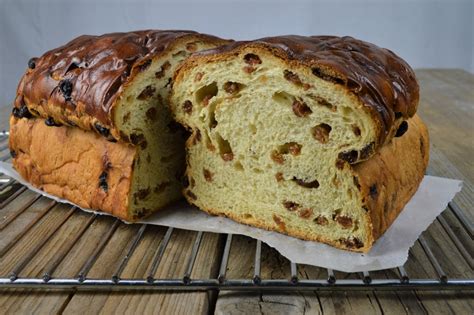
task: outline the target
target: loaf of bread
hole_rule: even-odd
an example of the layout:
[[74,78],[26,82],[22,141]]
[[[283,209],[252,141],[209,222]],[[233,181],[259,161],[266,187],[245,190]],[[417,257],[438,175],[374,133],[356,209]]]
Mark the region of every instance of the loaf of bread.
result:
[[428,163],[429,142],[426,127],[415,114],[419,96],[419,89],[413,70],[391,51],[348,37],[313,36],[282,36],[247,42],[237,42],[195,54],[180,65],[174,77],[170,103],[175,119],[193,132],[187,143],[187,187],[184,192],[187,200],[210,214],[226,216],[240,222],[307,240],[320,241],[342,249],[361,252],[368,252],[375,241],[391,224],[417,189]]
[[188,55],[199,50],[212,48],[227,42],[218,38],[189,31],[139,31],[127,33],[116,33],[99,36],[81,36],[62,46],[28,62],[28,69],[20,81],[11,119],[10,146],[13,157],[13,165],[24,178],[44,191],[69,200],[81,206],[107,212],[129,221],[137,220],[180,198],[182,187],[180,179],[184,170],[184,134],[179,125],[173,122],[166,104],[174,70]]

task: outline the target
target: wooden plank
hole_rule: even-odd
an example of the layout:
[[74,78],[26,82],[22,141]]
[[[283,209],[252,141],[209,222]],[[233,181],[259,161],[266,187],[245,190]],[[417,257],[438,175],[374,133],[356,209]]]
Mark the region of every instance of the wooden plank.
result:
[[[65,291],[61,292],[55,291],[9,290],[2,290],[0,296],[0,303],[2,311],[6,313],[56,313],[61,311],[64,304],[70,299],[71,291]],[[63,205],[57,205],[36,225],[0,260],[0,275],[6,275],[20,261],[22,257],[33,250],[36,244],[47,234],[51,227],[55,226],[57,222],[64,218],[67,212],[70,207]],[[2,248],[19,234],[26,225],[34,219],[39,212],[47,206],[51,201],[46,198],[41,198],[36,202],[23,214],[2,231],[1,248]],[[45,247],[45,250],[39,251],[37,256],[31,261],[21,273],[22,276],[37,276],[40,269],[44,262],[48,261],[55,253],[55,248]],[[78,227],[78,222],[69,222],[71,223],[62,227],[63,231],[55,235],[61,238],[54,241],[66,241],[68,234]],[[28,198],[29,193],[24,193],[13,202],[21,203],[23,199]]]
[[[167,313],[172,312],[177,314],[206,313],[211,309],[211,296],[206,292],[188,292],[178,293],[145,291],[143,292],[96,292],[92,293],[84,292],[76,293],[65,309],[65,313],[75,313],[84,312],[93,314],[100,313]],[[160,278],[182,278],[185,271],[187,261],[190,256],[194,239],[197,233],[192,231],[176,230],[169,243],[155,277]],[[136,227],[123,226],[119,228],[111,240],[107,250],[96,263],[90,273],[90,277],[111,277],[116,265],[125,254],[126,244],[136,233]],[[141,278],[146,277],[146,273],[153,257],[154,251],[149,249],[155,249],[164,234],[163,228],[151,227],[146,233],[123,273],[123,278]],[[217,276],[218,260],[218,254],[220,253],[221,241],[218,234],[210,233],[205,233],[203,237],[192,274],[193,278],[208,278]],[[162,229],[158,234],[156,229]]]
[[[220,291],[218,297],[215,312],[217,314],[322,314],[320,304],[316,295],[308,292],[286,292],[282,293],[262,292],[254,292]],[[226,277],[230,279],[252,279],[254,272],[254,265],[256,241],[250,238],[239,235],[234,235],[233,237],[231,250],[229,255],[228,270]],[[273,249],[262,243],[261,268],[261,279],[279,279],[283,278],[290,279],[290,265],[289,261],[280,255]]]
[[[460,179],[464,181],[463,189],[454,200],[472,222],[474,216],[472,210],[474,206],[473,197],[474,177],[472,157],[474,153],[474,113],[473,109],[474,101],[474,76],[463,71],[448,70],[424,70],[416,72],[422,88],[420,106],[418,111],[427,124],[430,132],[431,150],[429,173],[435,175]],[[449,275],[456,278],[463,277],[474,277],[474,273],[445,232],[436,220],[424,234],[429,245],[444,271]],[[428,313],[452,313],[457,314],[472,313],[473,307],[472,301],[473,294],[468,292],[429,292],[417,291],[416,295],[423,307]],[[419,244],[417,242],[410,252],[410,256],[405,268],[411,277],[438,277]],[[468,247],[472,249],[472,240],[451,213],[446,211],[442,215],[457,233],[458,238]]]
[[427,171],[428,174],[462,180],[463,182],[463,186],[461,192],[457,194],[453,200],[463,212],[471,222],[474,222],[474,211],[472,211],[474,203],[474,182],[466,175],[473,172],[472,171],[466,173],[462,172],[448,160],[446,156],[435,146],[433,145],[430,152],[430,163]]

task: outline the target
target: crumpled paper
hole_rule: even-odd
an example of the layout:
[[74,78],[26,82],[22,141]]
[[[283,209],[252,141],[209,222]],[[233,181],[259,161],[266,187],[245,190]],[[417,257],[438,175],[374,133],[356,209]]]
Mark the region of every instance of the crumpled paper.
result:
[[[403,265],[407,261],[409,249],[419,237],[445,208],[448,204],[461,189],[463,183],[458,180],[429,176],[425,176],[417,192],[396,220],[367,254],[355,253],[337,249],[321,243],[305,241],[274,232],[267,231],[237,223],[227,218],[211,216],[184,202],[177,203],[163,210],[140,222],[154,225],[169,226],[182,229],[220,233],[242,234],[262,241],[274,248],[289,260],[296,263],[311,265],[347,272],[359,272],[392,268]],[[0,162],[0,171],[11,177],[36,192],[59,202],[72,204],[71,202],[55,197],[35,188],[22,179],[9,163]],[[86,211],[107,215],[101,212],[80,208]]]

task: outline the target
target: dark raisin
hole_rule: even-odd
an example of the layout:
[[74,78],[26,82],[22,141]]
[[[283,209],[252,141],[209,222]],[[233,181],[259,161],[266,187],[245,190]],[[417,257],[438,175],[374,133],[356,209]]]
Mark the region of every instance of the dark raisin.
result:
[[208,170],[207,169],[203,169],[203,173],[204,177],[207,182],[212,182],[213,178],[213,174]]
[[348,161],[346,162],[352,163],[356,162],[358,157],[358,152],[354,150],[347,152],[343,152],[339,153],[338,158],[341,160]]
[[191,52],[195,52],[197,49],[197,44],[195,43],[187,43],[186,46],[186,50],[190,51]]
[[66,101],[67,101],[71,100],[71,96],[73,88],[73,86],[70,80],[66,79],[60,81],[59,86],[61,92]]
[[146,100],[152,97],[154,94],[156,90],[153,86],[150,85],[146,87],[137,97],[138,100]]
[[151,64],[152,61],[153,60],[149,59],[147,60],[138,66],[139,73],[140,72],[142,72],[148,68]]
[[301,210],[298,212],[299,217],[303,218],[304,219],[308,219],[313,213],[312,209],[308,208]]
[[124,124],[128,122],[130,118],[131,113],[129,111],[128,113],[124,115],[122,120]]
[[146,198],[150,193],[150,189],[149,187],[145,189],[140,189],[136,192],[134,194],[135,199],[138,200],[142,200]]
[[12,113],[14,117],[19,118],[31,118],[32,116],[32,115],[25,104],[24,104],[20,106],[22,107],[15,107],[12,109]]
[[361,131],[359,127],[355,125],[353,125],[352,128],[354,134],[359,137],[360,135],[361,137]]
[[16,151],[12,150],[10,150],[10,154],[12,158],[16,158],[17,154]]
[[108,185],[107,181],[108,175],[107,171],[104,171],[100,174],[99,179],[99,187],[103,189],[106,192],[108,192]]
[[364,160],[366,159],[371,155],[373,154],[375,146],[375,144],[376,143],[372,142],[366,146],[360,151],[360,156],[358,157],[362,160]]
[[300,155],[301,151],[301,147],[302,147],[300,144],[292,142],[292,143],[289,144],[288,149],[289,153],[295,156]]
[[246,54],[244,57],[244,61],[248,64],[253,66],[254,65],[259,64],[263,63],[262,62],[258,55],[252,54]]
[[161,71],[157,71],[155,74],[155,77],[158,79],[160,79],[164,77],[164,70],[159,70]]
[[353,223],[352,218],[349,217],[344,215],[336,215],[334,219],[335,219],[335,221],[341,225],[344,229],[348,229],[352,227]]
[[197,129],[192,138],[191,143],[192,145],[196,145],[197,143],[201,141],[202,138],[201,133],[199,129]]
[[201,80],[204,74],[205,73],[199,72],[197,74],[196,72],[195,79],[193,79],[197,82]]
[[271,155],[271,159],[275,162],[279,164],[283,164],[285,160],[284,159],[283,155],[280,153],[276,151],[272,151]]
[[403,121],[400,125],[397,131],[396,132],[395,137],[400,137],[405,134],[408,129],[408,123],[405,121]]
[[318,184],[320,183],[316,180],[309,182],[305,182],[304,180],[293,177],[293,179],[292,180],[298,184],[300,186],[307,188],[318,188],[320,184]]
[[321,215],[320,215],[313,220],[316,224],[321,225],[327,225],[328,223],[328,219]]
[[188,114],[191,114],[192,113],[192,109],[193,105],[191,101],[187,100],[183,103],[183,111]]
[[167,61],[161,66],[160,71],[159,71],[155,73],[155,77],[159,79],[164,77],[165,73],[166,70],[170,68],[171,64]]
[[193,200],[197,200],[197,196],[191,191],[189,189],[186,193],[186,194],[189,198]]
[[31,69],[35,69],[36,65],[37,58],[33,58],[29,59],[28,63],[28,67]]
[[312,110],[308,107],[306,103],[295,100],[292,105],[292,109],[295,115],[299,117],[305,117],[311,114],[312,112]]
[[364,246],[363,242],[359,240],[360,239],[353,237],[352,237],[344,239],[344,238],[339,239],[339,242],[345,245],[346,247],[351,249],[354,248],[358,249],[364,247]]
[[251,66],[246,66],[242,69],[247,73],[250,74],[256,70],[257,69]]
[[130,141],[135,145],[141,144],[145,139],[143,134],[130,134]]
[[168,181],[164,182],[159,184],[153,189],[154,193],[160,193],[164,191],[169,185],[170,187],[170,182]]
[[233,94],[231,95],[238,93],[240,89],[240,84],[235,82],[229,82],[231,81],[224,83],[224,90],[229,94]]
[[109,129],[104,127],[98,123],[96,122],[94,125],[94,126],[98,133],[107,138],[110,134],[110,130]]
[[311,131],[313,138],[323,144],[327,143],[329,140],[329,136],[332,129],[330,125],[323,123],[312,128]]
[[286,225],[284,221],[278,216],[274,214],[273,213],[272,219],[273,217],[274,222],[277,224],[279,229],[285,231],[286,229]]
[[336,162],[336,168],[340,170],[342,170],[344,168],[345,162],[342,160],[338,159]]
[[60,124],[55,122],[53,118],[52,117],[48,117],[45,121],[45,124],[48,126],[53,127],[51,126],[58,127],[62,125]]
[[155,120],[157,116],[157,112],[156,108],[152,107],[150,108],[146,111],[146,115],[148,119],[153,121]]
[[289,81],[299,86],[302,85],[302,82],[298,75],[288,70],[284,70],[284,78]]
[[234,157],[233,153],[231,152],[229,153],[223,153],[221,156],[224,161],[232,161]]
[[375,199],[376,198],[378,194],[377,186],[376,184],[372,184],[374,185],[370,186],[369,191],[369,195],[370,193],[371,198]]
[[276,173],[275,177],[278,183],[279,182],[280,182],[284,180],[283,174],[281,172],[277,172],[279,173]]
[[320,105],[323,106],[331,110],[332,111],[336,111],[336,106],[335,106],[330,103],[325,99],[321,97],[315,95],[309,94],[308,96],[317,102],[319,106]]
[[300,206],[299,204],[291,201],[284,201],[283,204],[284,207],[290,211],[294,211],[298,209]]
[[204,107],[208,106],[210,99],[214,96],[212,95],[207,95],[202,99],[202,103]]

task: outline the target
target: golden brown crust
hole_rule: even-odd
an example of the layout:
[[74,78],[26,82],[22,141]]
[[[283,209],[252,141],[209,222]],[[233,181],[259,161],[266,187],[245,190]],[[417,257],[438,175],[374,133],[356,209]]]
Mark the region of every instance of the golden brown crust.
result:
[[[367,227],[369,232],[368,241],[362,244],[348,244],[340,241],[328,239],[321,237],[310,237],[305,233],[299,230],[290,230],[283,224],[278,225],[271,222],[265,222],[249,217],[245,218],[232,212],[225,213],[216,209],[201,209],[210,214],[228,217],[235,221],[271,231],[275,231],[305,240],[322,242],[340,249],[366,253],[372,248],[373,244],[393,222],[417,190],[426,170],[429,158],[429,142],[427,128],[416,114],[414,117],[408,120],[408,130],[403,136],[395,138],[381,149],[378,153],[368,160],[352,166],[354,175],[360,186],[361,192],[367,208],[369,218]],[[185,197],[191,204],[195,204],[195,199],[185,193]],[[374,193],[374,184],[377,190],[377,194]]]
[[[60,123],[74,125],[86,130],[94,130],[100,133],[105,131],[116,139],[120,139],[120,134],[114,125],[113,116],[114,107],[125,86],[140,72],[146,69],[152,59],[160,57],[177,45],[185,41],[201,41],[207,43],[221,44],[228,42],[213,36],[198,33],[191,31],[166,31],[148,30],[125,33],[114,33],[97,36],[80,36],[65,45],[50,51],[38,58],[32,58],[29,63],[29,67],[19,83],[15,104],[17,109],[27,106],[35,116],[39,115],[45,119],[49,117]],[[189,51],[194,49],[190,46]]]
[[280,58],[293,68],[301,66],[310,68],[314,75],[344,88],[350,93],[358,98],[376,122],[377,129],[377,141],[375,145],[377,149],[381,147],[392,138],[401,122],[401,118],[407,119],[415,114],[419,98],[419,87],[413,71],[408,64],[389,50],[349,37],[321,36],[297,36],[291,35],[263,38],[255,41],[235,42],[214,49],[198,52],[181,65],[175,76],[176,82],[191,68],[203,62],[211,62],[225,60],[248,49],[270,53]]
[[137,148],[125,143],[119,142],[113,143],[92,132],[87,132],[80,129],[63,126],[59,127],[48,127],[43,119],[19,119],[12,116],[10,120],[10,135],[9,144],[13,157],[13,165],[20,175],[33,185],[48,193],[68,200],[82,207],[106,212],[125,220],[133,221],[128,210],[130,186],[132,178],[133,167],[137,152]]
[[353,166],[354,173],[360,186],[360,190],[364,199],[372,225],[372,236],[374,240],[378,239],[394,221],[407,203],[415,193],[423,177],[429,161],[429,140],[427,128],[416,114],[408,123],[408,129],[405,134],[400,137],[395,137],[389,144],[385,146],[368,161]]

